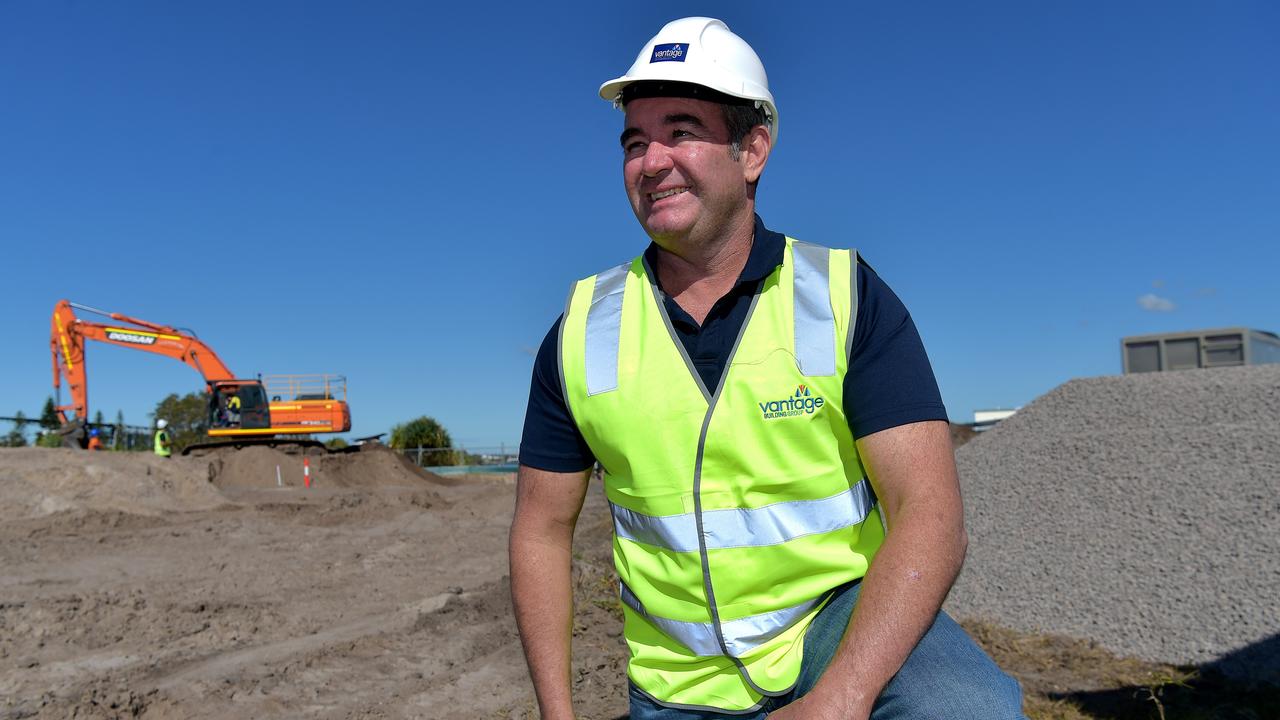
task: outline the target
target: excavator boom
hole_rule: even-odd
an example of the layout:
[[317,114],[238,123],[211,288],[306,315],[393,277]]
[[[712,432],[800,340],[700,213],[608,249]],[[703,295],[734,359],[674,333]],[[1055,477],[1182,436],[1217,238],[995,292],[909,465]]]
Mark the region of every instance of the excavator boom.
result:
[[[59,389],[64,376],[71,395],[71,404],[58,406],[59,417],[65,425],[71,420],[66,411],[72,411],[75,417],[83,420],[88,417],[87,374],[85,364],[85,341],[92,340],[167,356],[180,360],[197,370],[207,382],[233,379],[234,375],[211,348],[192,335],[171,327],[143,321],[116,313],[109,313],[63,300],[56,304],[52,317],[51,338],[54,388]],[[98,313],[118,322],[112,325],[78,319],[75,309]]]
[[[188,331],[61,300],[55,306],[51,323],[50,346],[53,370],[53,384],[58,397],[57,411],[65,428],[83,427],[89,413],[84,343],[91,340],[171,357],[185,363],[200,373],[210,394],[210,436],[228,440],[349,431],[350,415],[345,396],[345,379],[338,376],[278,376],[273,387],[264,387],[261,380],[238,378],[208,345]],[[104,316],[115,322],[107,323],[84,321],[75,314],[76,309]],[[71,404],[62,404],[60,391],[64,378],[71,395]]]

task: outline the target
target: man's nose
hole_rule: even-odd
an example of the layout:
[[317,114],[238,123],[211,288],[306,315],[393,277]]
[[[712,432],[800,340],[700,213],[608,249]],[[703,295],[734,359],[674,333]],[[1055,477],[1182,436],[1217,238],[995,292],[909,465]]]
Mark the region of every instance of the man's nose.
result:
[[642,165],[642,172],[647,176],[652,177],[671,168],[671,148],[657,142],[650,142],[646,147]]

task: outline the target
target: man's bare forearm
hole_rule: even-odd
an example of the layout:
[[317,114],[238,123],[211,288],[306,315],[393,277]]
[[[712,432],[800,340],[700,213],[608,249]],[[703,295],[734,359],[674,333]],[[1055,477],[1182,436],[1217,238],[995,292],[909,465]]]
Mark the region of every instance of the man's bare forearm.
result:
[[520,536],[518,523],[513,525],[511,539],[511,578],[514,609],[522,643],[543,718],[572,718],[570,690],[570,646],[572,615],[572,603],[570,577],[570,552],[555,545]]
[[573,718],[570,678],[572,621],[571,551],[574,526],[585,488],[585,474],[572,475],[552,474],[521,467],[517,504],[510,533],[509,550],[513,605],[520,635],[542,718],[556,720]]
[[944,423],[922,423],[890,431],[860,447],[888,516],[889,531],[859,589],[858,601],[844,636],[824,674],[806,697],[777,713],[780,717],[867,718],[881,691],[895,675],[934,620],[961,567],[967,543],[961,503],[948,432]]
[[883,689],[896,673],[932,623],[959,571],[965,546],[963,530],[944,532],[926,510],[915,509],[903,513],[878,553],[871,569],[863,580],[855,610],[845,635],[830,665],[811,693],[811,700],[839,710],[841,718],[866,717]]

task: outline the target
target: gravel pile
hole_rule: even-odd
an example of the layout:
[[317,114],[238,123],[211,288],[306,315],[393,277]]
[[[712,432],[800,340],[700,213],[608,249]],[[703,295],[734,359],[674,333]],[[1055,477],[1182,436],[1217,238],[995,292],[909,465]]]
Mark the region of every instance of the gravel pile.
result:
[[1094,640],[1109,650],[1150,660],[1186,664],[1212,664],[1231,675],[1280,684],[1280,365],[1080,379],[1061,385],[957,451],[971,545],[967,562],[946,607],[960,617],[982,617],[1019,630],[1058,633]]

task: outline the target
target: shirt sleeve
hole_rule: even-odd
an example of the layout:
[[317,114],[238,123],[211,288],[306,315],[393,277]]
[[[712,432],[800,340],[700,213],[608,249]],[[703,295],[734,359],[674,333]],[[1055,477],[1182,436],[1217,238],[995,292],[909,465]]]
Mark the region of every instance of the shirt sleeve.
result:
[[553,325],[540,346],[534,366],[519,455],[519,463],[538,469],[554,472],[578,472],[594,466],[595,458],[582,435],[573,421],[563,394],[558,357],[558,340],[561,317]]
[[948,419],[929,360],[918,332],[905,306],[882,279],[859,258],[857,273],[859,301],[848,370],[844,381],[843,398],[849,425],[855,439],[894,427],[920,421]]

